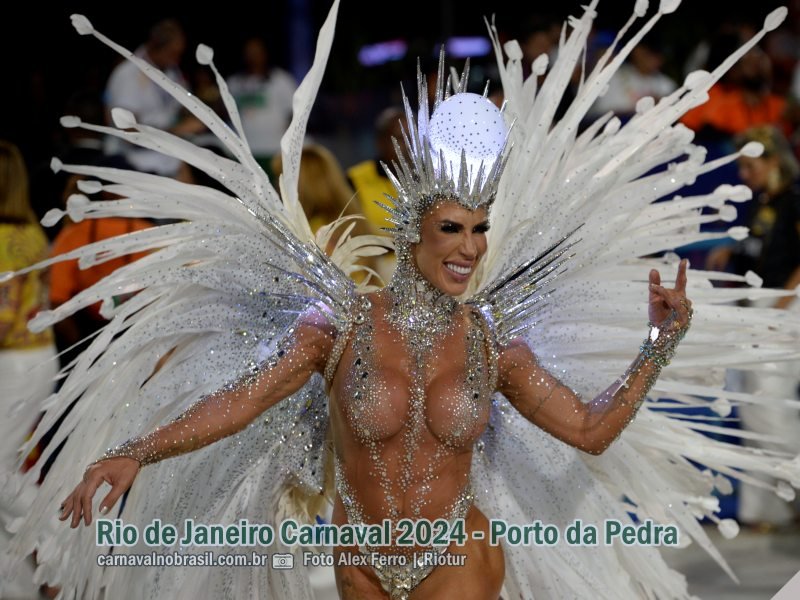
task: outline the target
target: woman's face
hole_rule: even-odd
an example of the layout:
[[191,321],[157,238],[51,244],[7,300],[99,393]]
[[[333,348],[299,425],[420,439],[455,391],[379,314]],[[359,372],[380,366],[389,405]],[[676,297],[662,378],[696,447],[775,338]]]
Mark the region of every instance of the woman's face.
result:
[[423,217],[420,229],[420,242],[412,246],[412,253],[421,274],[438,289],[451,296],[458,296],[465,292],[470,279],[477,265],[487,248],[486,233],[489,227],[487,211],[485,207],[481,207],[474,211],[469,210],[451,201],[443,201],[434,205]]
[[771,170],[778,168],[777,162],[770,158],[741,156],[738,160],[738,169],[739,175],[744,184],[754,191],[758,192],[767,189]]

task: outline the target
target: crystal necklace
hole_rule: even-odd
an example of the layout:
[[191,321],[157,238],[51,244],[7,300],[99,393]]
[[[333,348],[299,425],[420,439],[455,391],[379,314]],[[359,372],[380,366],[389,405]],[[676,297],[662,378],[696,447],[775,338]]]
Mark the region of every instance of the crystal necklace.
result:
[[453,316],[460,304],[457,299],[441,291],[424,278],[414,263],[408,247],[397,245],[397,267],[388,287],[392,303],[387,316],[390,323],[397,328],[409,344],[414,353],[419,356],[433,347],[434,340],[452,328]]

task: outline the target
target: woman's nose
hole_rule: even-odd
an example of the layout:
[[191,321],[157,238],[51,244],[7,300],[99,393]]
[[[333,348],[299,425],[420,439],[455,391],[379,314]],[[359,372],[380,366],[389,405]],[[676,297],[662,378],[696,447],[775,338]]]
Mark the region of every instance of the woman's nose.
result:
[[467,258],[471,260],[475,259],[477,255],[477,245],[475,240],[472,235],[466,234],[462,242],[461,249],[463,255]]

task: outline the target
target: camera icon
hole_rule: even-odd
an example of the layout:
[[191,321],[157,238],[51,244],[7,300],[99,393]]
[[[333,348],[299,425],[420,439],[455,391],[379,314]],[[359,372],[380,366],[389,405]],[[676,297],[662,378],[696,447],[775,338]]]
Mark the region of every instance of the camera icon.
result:
[[272,555],[272,569],[292,569],[294,566],[294,556],[289,553],[277,553]]

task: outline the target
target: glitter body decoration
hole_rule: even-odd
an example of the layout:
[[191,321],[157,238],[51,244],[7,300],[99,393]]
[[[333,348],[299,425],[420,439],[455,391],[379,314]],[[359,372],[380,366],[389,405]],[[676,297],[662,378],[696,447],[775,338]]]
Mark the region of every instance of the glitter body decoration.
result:
[[[401,518],[457,521],[466,517],[472,501],[467,458],[473,443],[487,423],[491,393],[485,374],[483,335],[475,346],[480,331],[455,302],[448,313],[438,315],[448,326],[447,330],[423,337],[415,328],[415,319],[426,311],[435,311],[430,298],[414,290],[414,307],[404,313],[412,318],[400,321],[394,312],[403,299],[398,293],[417,281],[399,281],[396,275],[388,290],[361,304],[350,348],[342,355],[341,372],[331,391],[332,418],[337,492],[348,523],[376,523],[387,517],[396,523]],[[382,585],[392,598],[403,598],[434,569],[432,564],[420,561],[421,553],[432,548],[406,548],[394,546],[386,548],[364,547],[359,550],[366,554],[378,551],[405,557],[405,564],[375,569]],[[466,362],[466,370],[453,372],[452,365],[441,357],[445,347],[454,348],[460,343],[464,346],[458,357]],[[408,365],[410,372],[393,369],[390,365]],[[461,473],[453,469],[454,460],[463,465]],[[439,372],[433,392],[430,381]],[[447,545],[435,548],[439,553],[447,551]]]
[[[359,270],[358,259],[391,247],[382,236],[343,236],[329,257],[319,249],[297,198],[298,169],[306,125],[330,52],[338,2],[335,2],[318,38],[314,64],[294,98],[293,120],[281,144],[284,166],[279,195],[249,153],[236,108],[206,46],[198,47],[197,60],[213,70],[230,117],[229,125],[191,94],[95,30],[85,17],[72,17],[79,34],[94,36],[140,68],[220,138],[228,156],[221,156],[137,122],[129,111],[113,110],[115,128],[83,123],[65,116],[64,127],[84,127],[177,157],[203,170],[228,191],[190,185],[136,172],[53,163],[53,168],[98,179],[81,183],[64,211],[50,212],[50,224],[69,213],[73,221],[101,216],[146,216],[179,221],[124,237],[103,241],[33,267],[77,257],[85,267],[107,258],[152,250],[59,308],[37,315],[30,327],[44,327],[97,300],[111,321],[73,366],[28,446],[34,445],[65,414],[41,462],[64,445],[8,549],[8,557],[22,561],[36,549],[40,578],[59,584],[66,595],[145,597],[270,597],[309,600],[313,595],[305,570],[214,568],[98,569],[91,528],[52,527],[53,513],[84,475],[85,464],[105,456],[128,456],[142,465],[121,512],[118,502],[108,515],[139,525],[162,521],[279,523],[288,516],[312,523],[331,501],[336,523],[375,523],[384,517],[474,519],[479,514],[519,525],[535,519],[563,528],[576,519],[601,524],[606,518],[629,522],[630,515],[676,526],[730,572],[697,520],[705,516],[729,536],[736,523],[719,517],[715,493],[731,489],[726,475],[774,489],[784,499],[800,486],[800,458],[720,442],[701,433],[716,426],[661,410],[703,406],[723,417],[740,402],[768,409],[791,400],[733,393],[724,390],[724,368],[759,369],[759,363],[798,357],[800,323],[792,314],[730,304],[744,298],[778,298],[787,291],[761,289],[757,278],[690,270],[686,292],[695,304],[675,302],[648,331],[648,271],[657,267],[668,291],[678,268],[673,249],[695,241],[746,233],[736,228],[722,234],[702,233],[698,226],[749,198],[740,185],[701,196],[674,195],[700,174],[737,158],[738,153],[710,163],[676,120],[703,99],[710,86],[769,30],[776,28],[786,12],[768,14],[763,30],[714,71],[692,73],[677,92],[657,103],[640,102],[635,116],[623,125],[610,114],[583,130],[578,125],[633,46],[677,2],[661,2],[654,18],[630,32],[643,3],[607,54],[590,73],[559,122],[553,119],[565,88],[581,62],[597,2],[569,21],[555,61],[540,86],[536,77],[522,81],[521,51],[514,41],[502,45],[492,31],[507,106],[501,114],[488,108],[484,98],[465,94],[468,73],[446,79],[442,61],[432,113],[422,92],[416,113],[405,98],[409,155],[392,168],[399,195],[390,211],[399,270],[382,290],[348,277]],[[690,598],[684,577],[668,568],[656,547],[503,546],[503,597]],[[492,208],[486,251],[462,296],[449,297],[422,276],[412,257],[426,212],[446,201],[468,210]],[[436,569],[387,566],[361,574],[396,597],[410,596],[438,576]],[[463,116],[472,136],[462,145],[447,124]],[[460,573],[488,581],[494,570],[470,566]],[[144,543],[113,549],[115,555],[152,552]],[[748,287],[718,289],[711,284],[724,278]],[[90,202],[87,196],[105,191],[122,198]],[[126,303],[113,304],[118,291],[136,292]],[[87,478],[116,461],[102,461],[88,468]],[[297,552],[277,541],[270,553]],[[358,556],[376,549],[335,548]],[[403,549],[408,558],[424,551],[423,546]],[[743,148],[741,154],[758,155],[756,145]],[[94,516],[104,494],[94,496]]]

